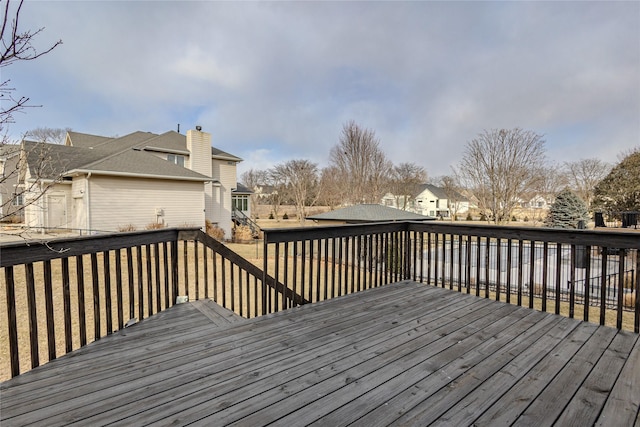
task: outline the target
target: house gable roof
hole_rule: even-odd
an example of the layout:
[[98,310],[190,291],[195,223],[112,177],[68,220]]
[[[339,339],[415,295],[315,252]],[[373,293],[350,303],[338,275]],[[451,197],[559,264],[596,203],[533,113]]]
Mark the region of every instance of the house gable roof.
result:
[[[450,195],[446,192],[444,188],[440,187],[430,184],[423,184],[418,187],[417,195],[419,195],[426,190],[430,192],[438,199],[449,199]],[[466,197],[459,193],[455,192],[456,199],[459,201],[466,200]]]
[[236,185],[236,189],[232,190],[232,193],[237,194],[253,194],[253,191],[249,188],[238,182]]
[[[138,148],[150,151],[164,152],[188,155],[190,154],[187,149],[186,136],[174,131],[169,131],[159,135],[153,133],[137,131],[127,135],[120,137],[111,138],[75,132],[68,132],[67,141],[67,145],[71,145],[75,147],[90,148],[101,148],[114,153],[131,148]],[[239,162],[243,159],[211,146],[211,154],[213,159]]]
[[152,178],[203,181],[210,181],[211,178],[169,162],[151,154],[138,149],[128,149],[118,152],[111,152],[112,147],[99,146],[95,148],[83,148],[63,145],[40,143],[24,141],[24,148],[27,158],[27,162],[31,176],[46,179],[55,179],[65,176],[71,176],[78,173],[92,173],[105,175],[147,177]]
[[[211,178],[170,162],[150,153],[150,151],[189,155],[186,142],[186,136],[174,131],[169,131],[159,135],[153,133],[137,131],[120,137],[106,137],[70,131],[66,135],[65,145],[38,143],[31,141],[22,141],[31,177],[51,180],[80,173],[90,173],[119,176],[144,177],[164,179],[203,181],[211,181]],[[242,161],[242,159],[211,146],[212,159],[216,159],[237,162]]]
[[420,221],[435,220],[435,218],[377,204],[360,204],[308,217],[306,219],[329,221],[342,221],[350,223],[365,222],[379,222],[402,221]]

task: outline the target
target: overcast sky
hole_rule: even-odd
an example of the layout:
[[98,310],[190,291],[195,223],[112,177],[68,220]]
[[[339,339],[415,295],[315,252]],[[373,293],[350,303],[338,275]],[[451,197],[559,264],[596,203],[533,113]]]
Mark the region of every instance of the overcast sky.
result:
[[64,44],[40,59],[2,68],[2,79],[42,108],[31,108],[16,116],[8,131],[14,140],[33,127],[71,128],[79,132],[108,136],[123,135],[138,130],[160,133],[180,127],[181,133],[198,125],[213,135],[213,145],[243,158],[238,175],[251,168],[264,169],[286,160],[305,158],[326,167],[331,147],[337,144],[343,124],[350,120],[376,132],[383,150],[394,163],[413,162],[423,166],[430,176],[447,174],[459,160],[467,142],[485,129],[519,127],[545,135],[548,161],[559,163],[593,157],[616,163],[619,154],[640,145],[640,1],[617,2],[242,2],[26,1],[19,21],[23,30],[46,27],[35,43],[40,50],[60,38]]

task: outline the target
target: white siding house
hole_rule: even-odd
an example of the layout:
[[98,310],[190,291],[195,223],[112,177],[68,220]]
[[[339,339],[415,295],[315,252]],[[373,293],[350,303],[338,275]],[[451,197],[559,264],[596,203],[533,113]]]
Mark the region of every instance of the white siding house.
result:
[[[415,195],[409,198],[406,204],[408,211],[431,217],[435,217],[448,218],[455,214],[464,214],[468,212],[469,208],[469,201],[463,196],[457,193],[448,195],[444,188],[429,184],[423,184],[418,187]],[[383,198],[381,203],[385,206],[401,209],[405,206],[405,196],[397,196],[388,192]]]
[[[190,226],[204,227],[206,219],[226,230],[224,236],[231,237],[231,192],[235,187],[236,164],[242,159],[211,147],[211,135],[198,129],[188,131],[186,136],[172,131],[161,135],[144,132],[137,132],[118,138],[112,138],[69,132],[64,146],[23,142],[29,149],[23,152],[41,154],[27,156],[25,180],[42,183],[38,190],[28,195],[32,200],[39,199],[25,208],[25,225],[36,228],[64,228],[94,232],[112,232],[130,225],[139,230],[156,223],[171,227]],[[41,159],[44,152],[51,163],[47,176],[42,176]]]

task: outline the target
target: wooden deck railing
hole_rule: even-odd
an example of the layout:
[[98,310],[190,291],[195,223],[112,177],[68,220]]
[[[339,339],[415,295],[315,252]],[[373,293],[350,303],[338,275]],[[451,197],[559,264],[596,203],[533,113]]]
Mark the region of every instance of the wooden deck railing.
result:
[[[423,223],[398,222],[381,224],[354,225],[326,228],[309,228],[265,230],[264,270],[287,287],[312,302],[401,280],[412,280],[511,303],[632,330],[639,332],[640,302],[638,295],[640,262],[640,233],[602,230],[560,230],[556,229],[458,225],[454,223],[431,222]],[[274,296],[265,299],[273,311],[287,307]]]
[[0,282],[0,307],[3,313],[0,317],[0,379],[11,377],[78,348],[174,305],[178,297],[190,299],[212,298],[221,305],[247,318],[264,314],[262,300],[263,286],[281,291],[283,300],[292,305],[305,304],[305,300],[276,282],[257,267],[198,229],[166,229],[160,230],[80,237],[43,243],[23,241],[0,246]]
[[404,280],[411,280],[614,326],[639,332],[640,322],[640,299],[636,298],[640,280],[640,232],[596,231],[461,225],[437,222],[421,223],[396,222],[391,223],[265,230],[261,269],[197,229],[171,229],[81,237],[44,243],[13,243],[0,246],[0,310],[7,315],[0,316],[0,379],[14,376],[174,305],[179,296],[191,299],[209,298],[245,317],[254,317],[297,306]]

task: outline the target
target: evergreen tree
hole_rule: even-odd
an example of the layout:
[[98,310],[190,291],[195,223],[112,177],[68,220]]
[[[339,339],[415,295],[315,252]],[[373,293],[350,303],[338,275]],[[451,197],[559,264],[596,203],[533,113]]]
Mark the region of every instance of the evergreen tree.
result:
[[588,211],[585,202],[570,190],[566,188],[558,194],[554,202],[551,206],[545,222],[547,226],[555,228],[572,229],[577,229],[580,221],[585,221],[585,224],[589,219]]
[[594,206],[603,209],[611,211],[636,211],[640,210],[640,147],[639,147],[629,154],[617,165],[610,172],[595,188],[595,193]]

